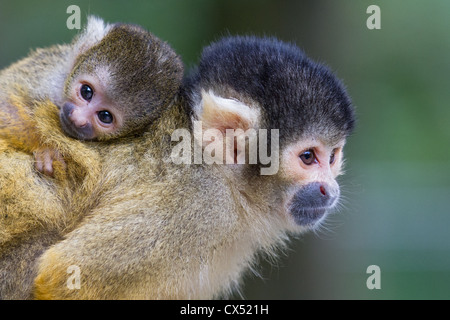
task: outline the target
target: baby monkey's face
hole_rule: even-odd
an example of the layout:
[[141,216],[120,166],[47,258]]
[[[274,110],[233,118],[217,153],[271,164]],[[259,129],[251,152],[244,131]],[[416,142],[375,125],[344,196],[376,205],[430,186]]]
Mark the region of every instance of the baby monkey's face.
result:
[[284,177],[288,179],[290,186],[289,194],[286,200],[286,207],[288,219],[292,221],[297,225],[303,227],[315,227],[338,202],[340,191],[336,178],[341,173],[343,158],[343,148],[345,141],[344,139],[333,143],[311,138],[292,144],[286,148],[282,155],[282,173]]
[[65,102],[60,109],[60,119],[62,128],[66,134],[76,139],[83,140],[95,140],[106,136],[110,136],[117,132],[122,126],[123,122],[123,116],[118,107],[109,98],[105,89],[106,85],[99,76],[93,75],[81,75],[76,77],[69,87],[68,96]]

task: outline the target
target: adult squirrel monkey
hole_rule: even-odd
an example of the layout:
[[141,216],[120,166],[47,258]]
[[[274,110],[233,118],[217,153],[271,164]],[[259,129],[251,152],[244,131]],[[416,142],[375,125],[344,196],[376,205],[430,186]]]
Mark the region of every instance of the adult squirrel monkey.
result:
[[[336,205],[340,193],[336,178],[342,171],[344,144],[355,123],[353,106],[341,82],[325,67],[312,61],[297,47],[271,38],[227,37],[205,48],[198,67],[186,80],[177,102],[164,111],[150,126],[147,133],[123,146],[108,145],[103,151],[104,171],[108,178],[102,193],[84,221],[61,241],[50,247],[40,257],[33,292],[36,299],[200,299],[226,296],[238,287],[243,274],[252,264],[258,252],[272,253],[292,233],[299,233],[315,228]],[[243,145],[238,143],[228,150],[229,139],[223,138],[224,149],[231,151],[232,164],[214,162],[210,164],[194,161],[196,152],[208,153],[212,140],[204,137],[233,130],[239,133],[230,140],[237,140],[253,128],[261,142],[256,150],[266,148],[272,151],[271,159],[280,163],[272,173],[261,174],[269,165],[259,152],[254,162],[239,163],[240,155],[252,150],[249,137]],[[67,285],[71,265],[79,268],[79,287],[74,289]],[[180,139],[174,139],[174,132],[184,127],[194,138],[185,137],[188,148],[179,148]],[[187,153],[190,165],[174,160],[174,150]],[[201,138],[195,137],[199,122]],[[133,148],[133,152],[123,152],[127,148]],[[261,139],[264,131],[268,139]]]

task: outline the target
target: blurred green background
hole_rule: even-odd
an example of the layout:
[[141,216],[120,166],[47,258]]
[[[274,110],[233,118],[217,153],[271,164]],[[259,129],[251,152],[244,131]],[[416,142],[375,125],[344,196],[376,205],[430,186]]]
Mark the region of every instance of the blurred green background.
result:
[[[70,41],[77,31],[66,29],[66,8],[73,3],[81,8],[84,25],[88,14],[98,15],[110,22],[132,22],[142,25],[171,44],[182,57],[188,69],[196,63],[203,46],[223,35],[232,34],[274,35],[284,40],[295,42],[313,58],[329,65],[345,83],[357,109],[358,127],[346,146],[347,165],[346,174],[341,180],[344,199],[339,212],[331,216],[324,228],[292,240],[289,250],[281,254],[276,265],[262,261],[261,278],[247,275],[241,294],[245,299],[450,299],[450,11],[450,1],[401,1],[325,0],[314,1],[242,0],[67,1],[0,1],[0,69],[26,55],[30,49]],[[381,9],[381,30],[370,30],[366,27],[367,7],[376,3]],[[366,286],[368,265],[378,265],[381,270],[381,289],[369,290]]]

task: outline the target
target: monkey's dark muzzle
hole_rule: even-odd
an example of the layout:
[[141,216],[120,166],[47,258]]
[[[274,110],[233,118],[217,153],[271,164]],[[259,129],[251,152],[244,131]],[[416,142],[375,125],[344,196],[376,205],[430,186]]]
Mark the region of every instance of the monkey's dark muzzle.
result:
[[305,226],[312,226],[322,218],[326,214],[327,208],[300,208],[296,206],[293,207],[295,208],[291,208],[291,213],[295,221],[298,225]]
[[298,225],[305,226],[312,226],[324,217],[329,209],[333,207],[338,197],[339,191],[333,190],[332,192],[330,187],[318,182],[311,183],[303,187],[295,193],[289,206],[289,211]]
[[82,127],[77,127],[70,119],[71,114],[75,107],[72,103],[66,102],[60,111],[60,121],[63,131],[69,136],[76,139],[85,141],[92,140],[95,133],[91,124],[88,124]]

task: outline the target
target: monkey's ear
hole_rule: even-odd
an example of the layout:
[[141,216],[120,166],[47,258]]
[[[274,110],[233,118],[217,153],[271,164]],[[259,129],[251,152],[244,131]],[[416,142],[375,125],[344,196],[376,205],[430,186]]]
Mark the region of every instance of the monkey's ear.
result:
[[201,96],[201,102],[194,111],[195,112],[196,120],[202,121],[203,130],[212,129],[218,129],[224,134],[226,133],[226,129],[241,129],[245,131],[249,129],[257,129],[260,123],[260,113],[259,108],[252,107],[234,99],[225,98],[215,95],[212,91],[207,92],[202,89]]
[[[211,161],[205,159],[206,164],[214,162],[232,164],[242,164],[246,163],[246,146],[247,144],[245,136],[254,141],[256,129],[260,126],[260,109],[248,105],[238,100],[220,97],[211,92],[202,91],[201,96],[201,102],[194,108],[195,120],[201,121],[201,126],[203,133],[198,143],[204,147],[204,154],[211,154]],[[240,143],[236,141],[244,141]]]
[[111,29],[112,25],[105,23],[101,18],[94,16],[89,16],[88,19],[87,24],[83,30],[76,38],[74,41],[74,53],[76,57],[81,54],[102,40],[105,36]]

